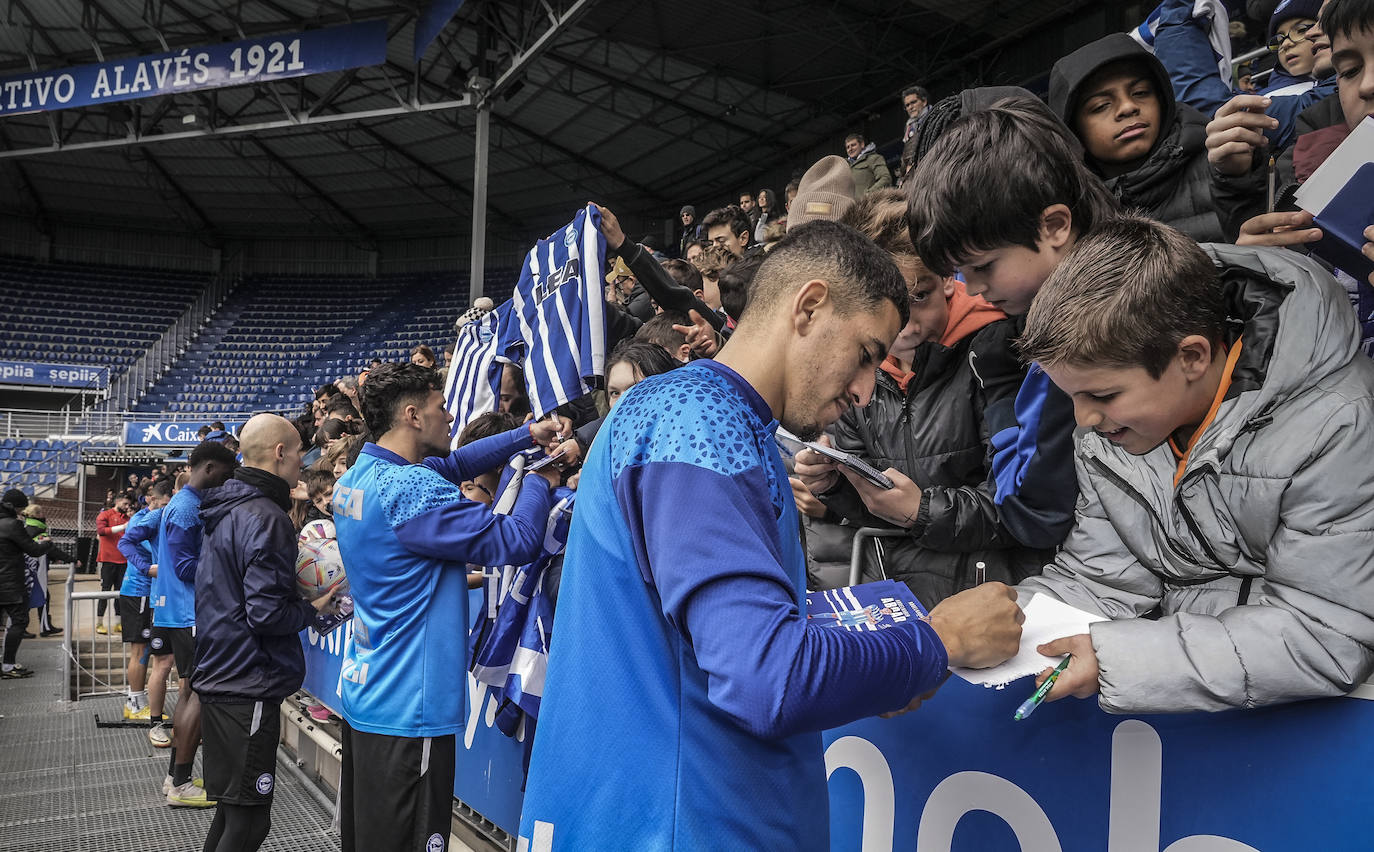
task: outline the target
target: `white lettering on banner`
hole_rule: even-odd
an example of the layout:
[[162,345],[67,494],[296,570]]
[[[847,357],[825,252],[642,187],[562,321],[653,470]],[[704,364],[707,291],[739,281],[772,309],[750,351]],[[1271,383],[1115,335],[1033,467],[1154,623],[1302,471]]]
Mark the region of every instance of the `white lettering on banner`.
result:
[[[468,718],[464,730],[464,748],[471,751],[477,731],[479,721],[483,721],[488,729],[495,727],[495,717],[499,704],[495,695],[487,684],[479,681],[469,671],[467,675],[468,697]],[[522,715],[514,739],[518,742],[524,743],[526,735],[526,718]],[[485,714],[483,711],[485,701]]]
[[5,365],[0,367],[0,379],[21,378],[34,378],[34,372],[32,368],[21,365]]
[[854,736],[846,736],[835,741],[826,750],[824,756],[827,781],[838,768],[852,769],[859,777],[862,786],[864,807],[861,835],[861,852],[881,852],[892,849],[895,823],[895,789],[890,767],[880,750],[870,741]]
[[[54,89],[54,96],[56,100],[62,103],[67,103],[73,98],[75,91],[75,80],[73,76],[69,74],[62,74],[57,79]],[[63,86],[65,86],[65,96],[63,93]]]
[[[1162,744],[1155,729],[1142,720],[1124,720],[1113,730],[1107,852],[1260,852],[1247,844],[1218,835],[1195,835],[1179,839],[1161,851],[1159,845],[1162,792]],[[1012,829],[1022,852],[1061,852],[1062,848],[1051,821],[1031,796],[1013,782],[987,772],[966,771],[947,776],[931,793],[922,811],[916,841],[916,852],[951,852],[957,823],[970,812],[984,811],[999,817]],[[858,773],[863,790],[862,852],[886,852],[892,849],[895,820],[895,788],[888,761],[874,744],[860,737],[847,736],[834,741],[824,752],[827,778],[841,767]]]

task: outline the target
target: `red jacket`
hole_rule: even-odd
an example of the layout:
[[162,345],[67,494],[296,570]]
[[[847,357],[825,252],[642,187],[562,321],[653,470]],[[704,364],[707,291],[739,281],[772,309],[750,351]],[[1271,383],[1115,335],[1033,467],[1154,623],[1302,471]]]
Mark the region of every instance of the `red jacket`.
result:
[[126,564],[126,557],[119,551],[117,545],[124,531],[115,532],[110,528],[126,525],[130,518],[112,507],[102,511],[97,517],[96,526],[99,542],[98,561],[118,564]]

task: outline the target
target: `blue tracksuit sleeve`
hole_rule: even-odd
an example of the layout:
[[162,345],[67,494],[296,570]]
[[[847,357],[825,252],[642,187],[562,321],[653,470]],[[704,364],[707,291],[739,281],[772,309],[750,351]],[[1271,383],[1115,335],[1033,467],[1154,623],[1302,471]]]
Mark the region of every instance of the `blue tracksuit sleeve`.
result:
[[1038,366],[1033,366],[1013,399],[990,401],[983,411],[992,449],[991,477],[1000,519],[1008,531],[1026,547],[1055,548],[1065,539],[1073,523],[1078,490],[1074,466],[1074,414],[1072,400],[1055,386]]
[[456,485],[440,480],[427,471],[423,479],[417,476],[413,489],[394,489],[383,509],[401,546],[414,553],[461,565],[467,563],[482,565],[523,565],[532,562],[541,554],[546,520],[553,503],[551,488],[542,476],[532,475],[525,478],[514,507],[509,515],[494,514],[486,505],[464,498]]
[[448,457],[427,457],[422,464],[456,485],[465,481],[504,465],[511,457],[520,451],[530,449],[534,444],[528,424],[523,424],[508,432],[475,441],[451,452]]
[[300,597],[295,585],[294,555],[297,549],[296,539],[286,515],[272,518],[252,517],[259,529],[246,531],[241,540],[251,543],[248,552],[243,554],[245,567],[243,578],[246,623],[254,633],[265,636],[291,635],[311,624],[316,613],[313,606]]
[[[194,583],[199,555],[202,532],[200,528],[187,529],[168,519],[165,525],[164,535],[166,542],[167,552],[171,557],[171,567],[178,579],[185,583]],[[161,570],[166,566],[159,566]]]
[[[764,472],[759,467],[732,476],[686,463],[653,462],[625,468],[614,482],[615,493],[630,526],[641,571],[658,591],[662,613],[690,644],[700,669],[707,674],[709,699],[757,737],[776,738],[825,729],[898,708],[939,683],[947,666],[946,651],[927,623],[862,634],[808,626],[776,547],[777,521]],[[692,513],[689,535],[683,525],[683,495],[712,494],[710,510]]]
[[1222,79],[1208,36],[1208,22],[1192,18],[1193,4],[1190,0],[1174,0],[1162,4],[1154,41],[1155,55],[1168,71],[1177,101],[1192,106],[1209,117],[1235,94],[1227,81]]
[[149,574],[151,564],[141,544],[151,538],[152,534],[156,531],[156,527],[140,523],[129,525],[124,534],[118,541],[117,546],[121,554],[125,556],[128,564],[145,576]]

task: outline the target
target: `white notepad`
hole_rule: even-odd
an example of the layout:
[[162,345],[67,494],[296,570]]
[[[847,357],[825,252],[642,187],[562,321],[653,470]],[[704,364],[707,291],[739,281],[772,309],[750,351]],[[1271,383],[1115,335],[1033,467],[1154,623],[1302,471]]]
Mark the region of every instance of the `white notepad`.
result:
[[1021,678],[1038,673],[1059,663],[1064,657],[1049,657],[1041,654],[1035,649],[1040,645],[1057,639],[1089,632],[1090,623],[1108,620],[1104,617],[1081,610],[1045,595],[1036,593],[1024,608],[1025,618],[1019,650],[1016,656],[998,666],[982,669],[955,667],[952,672],[970,683],[999,688]]

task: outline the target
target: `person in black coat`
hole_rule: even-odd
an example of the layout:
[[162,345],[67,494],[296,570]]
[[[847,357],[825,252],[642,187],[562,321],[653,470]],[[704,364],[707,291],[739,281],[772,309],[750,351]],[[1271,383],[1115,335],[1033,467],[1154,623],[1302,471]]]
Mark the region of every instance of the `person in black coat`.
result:
[[201,699],[206,797],[218,804],[203,850],[257,850],[269,832],[281,701],[304,683],[305,663],[298,632],[315,622],[316,614],[332,605],[332,590],[312,603],[302,599],[296,588],[297,537],[289,516],[290,490],[298,478],[304,453],[299,434],[289,421],[274,414],[253,416],[240,433],[243,464],[223,486],[208,491],[201,504],[204,534],[196,580],[196,664],[192,687]]
[[0,614],[9,616],[10,623],[5,633],[3,649],[3,664],[0,668],[0,678],[20,678],[30,676],[33,671],[16,663],[17,650],[25,635],[29,620],[30,601],[25,574],[26,569],[25,556],[38,557],[46,556],[55,561],[76,562],[74,558],[51,541],[36,539],[30,536],[19,516],[20,511],[28,505],[28,498],[19,489],[9,489],[0,500]]

